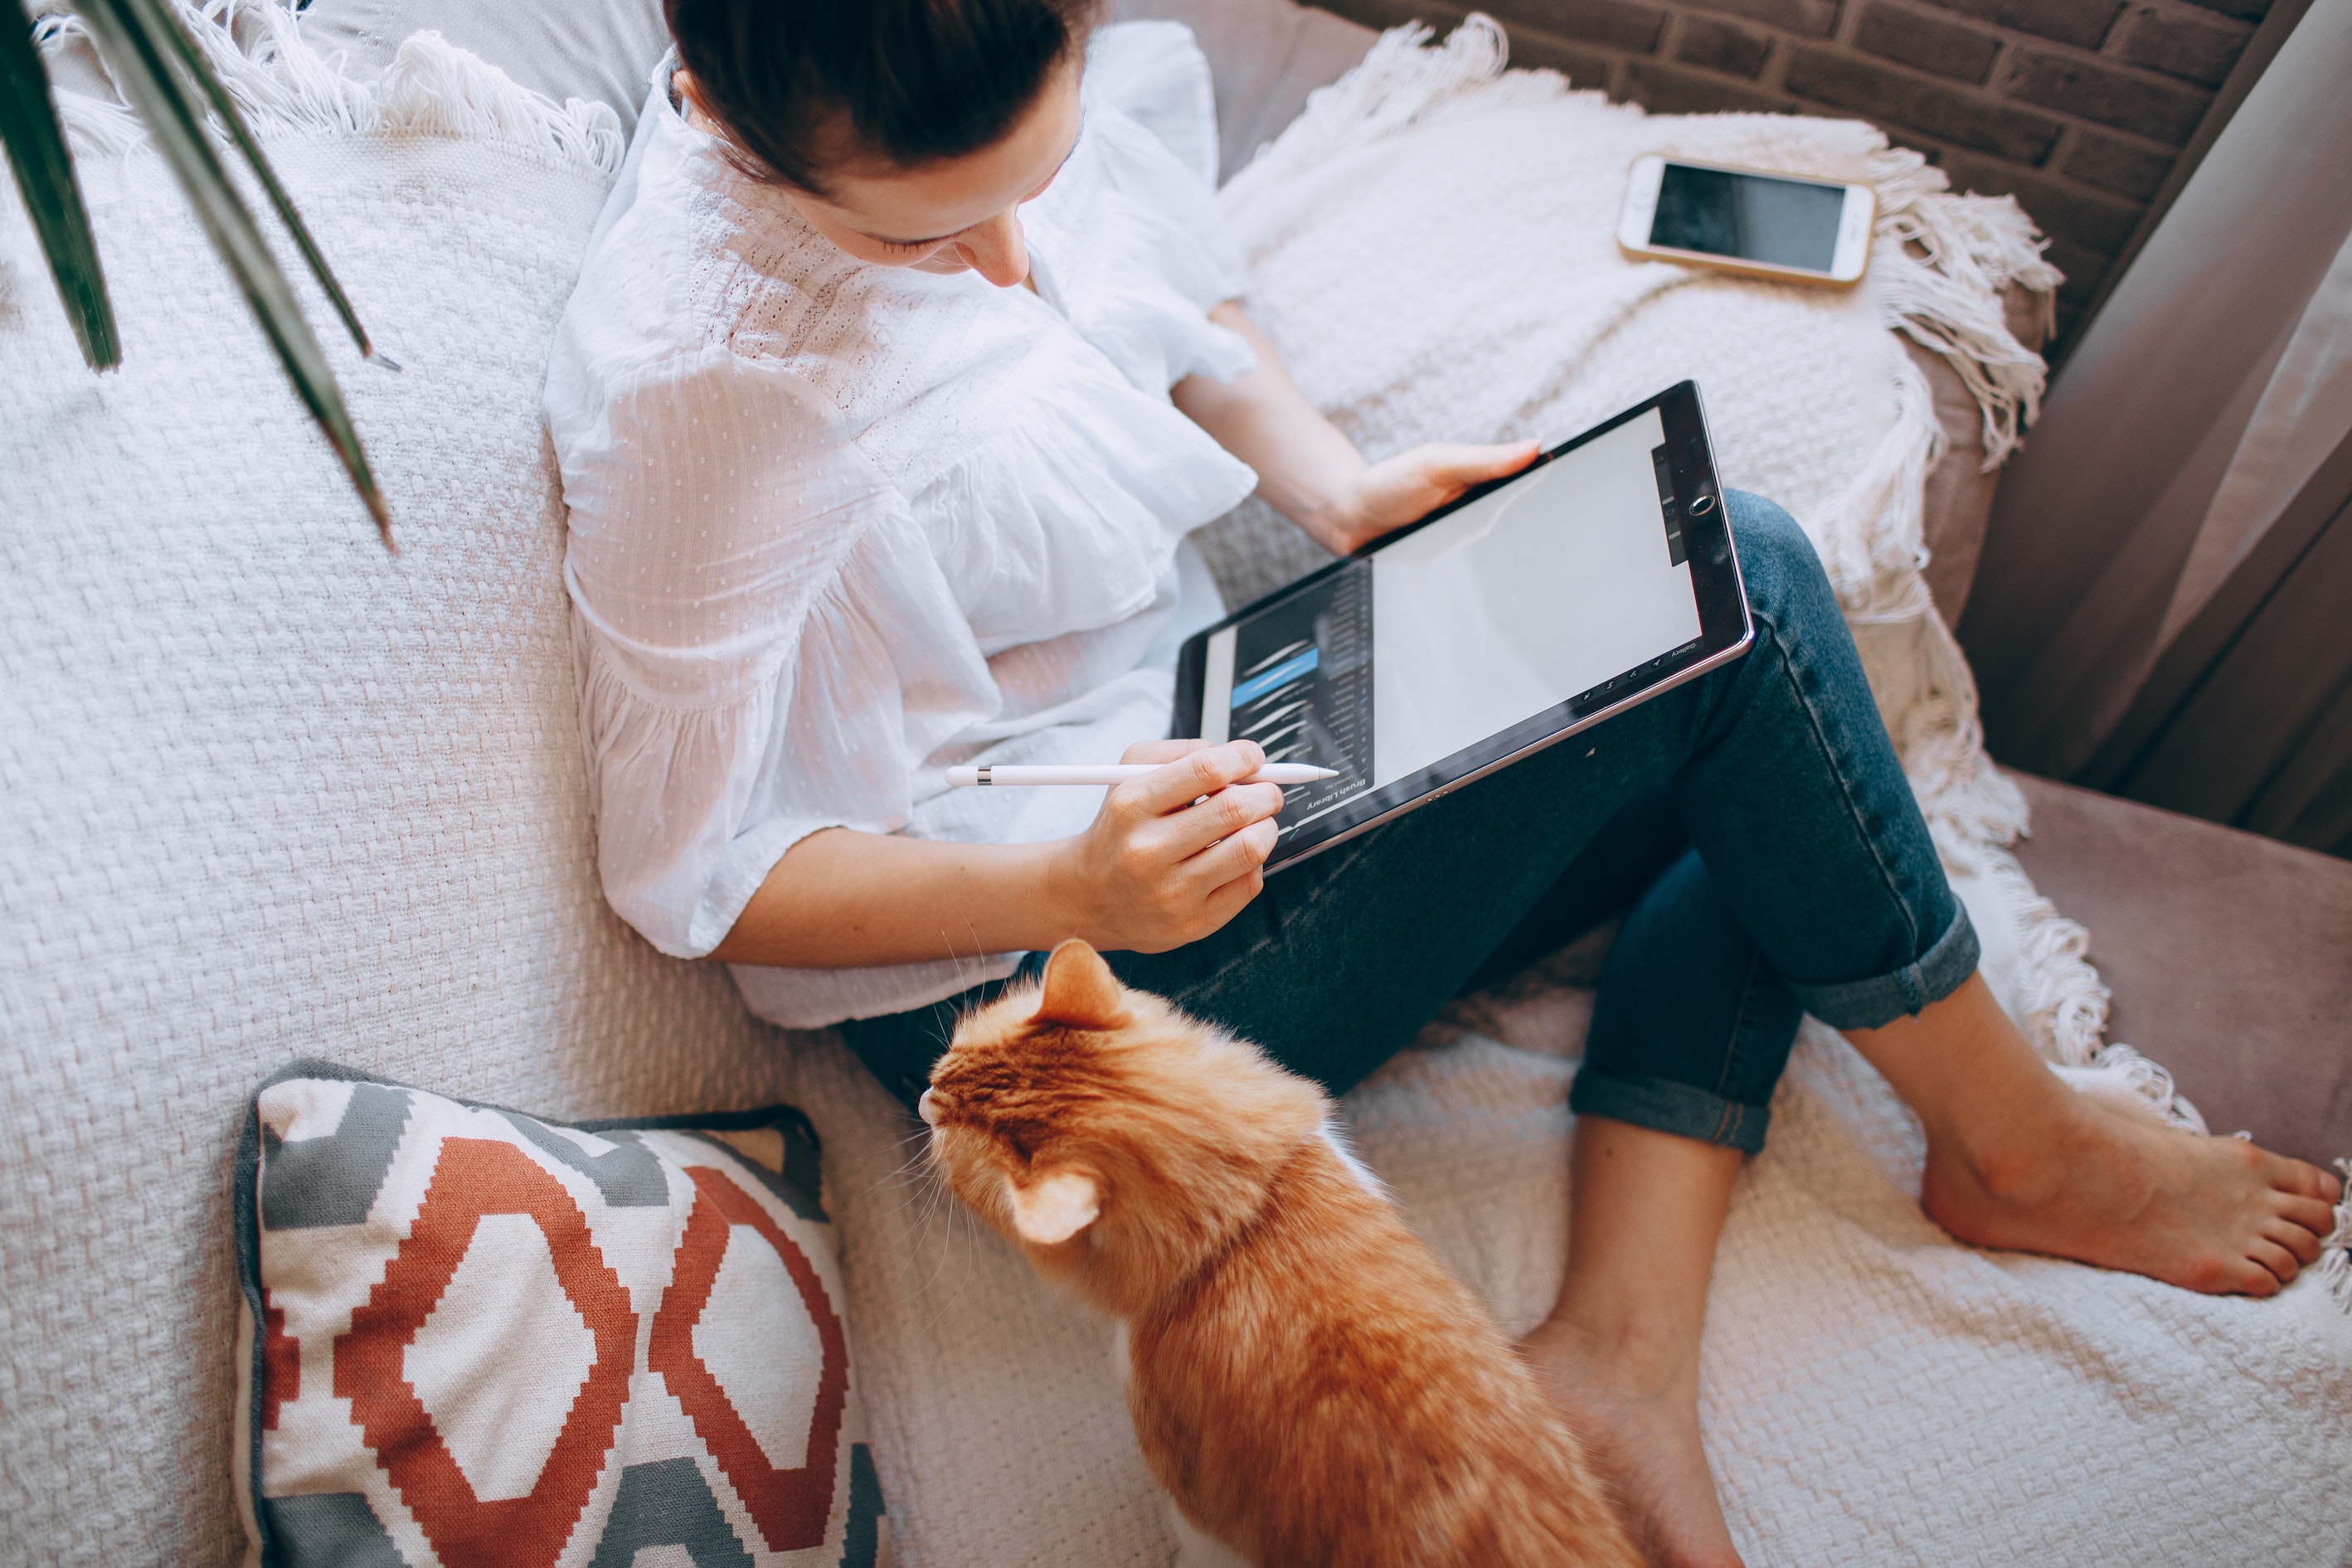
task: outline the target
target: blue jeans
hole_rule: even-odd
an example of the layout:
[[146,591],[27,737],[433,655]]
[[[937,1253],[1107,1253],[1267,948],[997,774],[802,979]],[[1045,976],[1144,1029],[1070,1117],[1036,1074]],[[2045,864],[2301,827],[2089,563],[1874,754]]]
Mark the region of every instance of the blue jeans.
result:
[[[1262,894],[1218,933],[1170,953],[1109,955],[1118,976],[1259,1044],[1284,1064],[1342,1093],[1403,1046],[1454,996],[1559,943],[1640,894],[1610,954],[1571,1105],[1574,1110],[1752,1152],[1763,1145],[1771,1095],[1805,1010],[1841,1029],[1879,1027],[1950,994],[1978,967],[1978,938],[1948,885],[1872,697],[1854,646],[1811,545],[1786,513],[1758,497],[1731,493],[1727,509],[1758,632],[1746,657],[1269,879]],[[962,1011],[1038,973],[1044,955],[1033,955],[1017,974],[929,1008],[842,1026],[853,1048],[892,1090],[912,1102]]]

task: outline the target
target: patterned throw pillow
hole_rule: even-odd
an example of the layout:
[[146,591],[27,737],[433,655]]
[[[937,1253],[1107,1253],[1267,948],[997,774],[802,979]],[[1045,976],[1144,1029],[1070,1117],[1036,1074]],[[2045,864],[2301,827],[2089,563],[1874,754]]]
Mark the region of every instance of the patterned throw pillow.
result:
[[257,1556],[285,1568],[629,1567],[648,1546],[657,1560],[709,1568],[780,1564],[874,1568],[887,1561],[887,1522],[848,1351],[833,1232],[820,1200],[818,1145],[804,1118],[791,1109],[568,1126],[401,1087],[321,1062],[299,1062],[255,1094],[240,1151],[237,1228],[243,1292],[237,1469]]

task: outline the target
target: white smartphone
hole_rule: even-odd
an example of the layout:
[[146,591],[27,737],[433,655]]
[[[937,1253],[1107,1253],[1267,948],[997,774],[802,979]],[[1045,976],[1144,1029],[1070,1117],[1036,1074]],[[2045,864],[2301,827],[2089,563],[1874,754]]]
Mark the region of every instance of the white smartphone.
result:
[[1630,255],[1711,266],[1750,275],[1836,286],[1851,285],[1862,277],[1868,256],[1874,216],[1874,194],[1866,185],[1821,181],[1648,154],[1633,163],[1617,238]]

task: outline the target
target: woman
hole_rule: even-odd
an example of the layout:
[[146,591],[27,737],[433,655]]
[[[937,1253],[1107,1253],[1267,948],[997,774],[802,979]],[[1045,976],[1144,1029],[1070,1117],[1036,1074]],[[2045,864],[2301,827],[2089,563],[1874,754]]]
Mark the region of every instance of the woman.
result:
[[[2197,1290],[2270,1293],[2316,1256],[2337,1187],[2323,1172],[2250,1147],[2128,1124],[2064,1090],[1994,1003],[1818,563],[1786,516],[1749,497],[1729,507],[1759,635],[1746,659],[1267,882],[1281,790],[1241,782],[1263,761],[1255,745],[1163,742],[1174,647],[1220,612],[1187,533],[1255,490],[1333,551],[1346,551],[1530,460],[1535,445],[1427,446],[1371,465],[1306,402],[1239,306],[1243,273],[1212,204],[1196,57],[1118,36],[1088,63],[1089,0],[669,0],[677,43],[562,328],[547,395],[572,523],[569,566],[604,887],[618,911],[667,953],[729,961],[755,1010],[797,1028],[837,1024],[887,1085],[913,1099],[956,1011],[1074,934],[1107,951],[1123,978],[1219,1020],[1339,1092],[1360,1081],[1480,971],[1559,933],[1563,909],[1605,900],[1632,822],[1665,803],[1696,846],[1646,890],[1615,946],[1580,1077],[1571,1258],[1557,1308],[1525,1345],[1560,1404],[1601,1448],[1661,1563],[1735,1562],[1696,1435],[1696,1349],[1713,1249],[1741,1158],[1758,1147],[1801,1010],[1841,1027],[1925,1121],[1927,1210],[1959,1238],[2134,1270]],[[951,763],[1109,759],[1167,765],[1094,803],[1077,791],[948,791]]]

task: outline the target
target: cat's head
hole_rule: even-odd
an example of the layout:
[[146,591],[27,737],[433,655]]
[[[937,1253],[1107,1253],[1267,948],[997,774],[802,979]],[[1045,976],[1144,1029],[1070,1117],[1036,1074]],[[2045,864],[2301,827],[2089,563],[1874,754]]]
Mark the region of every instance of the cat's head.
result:
[[1139,1312],[1186,1279],[1206,1257],[1261,1210],[1270,1176],[1319,1128],[1328,1105],[1318,1086],[1279,1069],[1254,1048],[1146,993],[1126,989],[1090,946],[1072,939],[1054,951],[1038,988],[1017,988],[964,1019],[920,1103],[936,1164],[960,1198],[1024,1249],[1042,1273],[1070,1281],[1098,1306],[1125,1316]]

